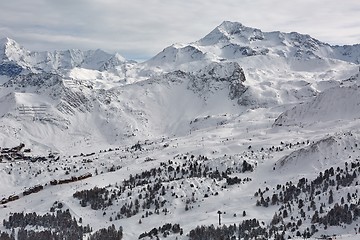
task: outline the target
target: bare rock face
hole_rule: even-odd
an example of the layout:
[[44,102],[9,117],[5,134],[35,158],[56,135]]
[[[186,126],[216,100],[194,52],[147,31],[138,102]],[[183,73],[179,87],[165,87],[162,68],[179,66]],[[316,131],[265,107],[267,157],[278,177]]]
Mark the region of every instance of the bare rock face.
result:
[[198,71],[194,73],[194,77],[192,81],[189,82],[189,89],[193,90],[194,92],[198,92],[202,93],[207,92],[214,92],[220,89],[228,88],[229,92],[229,98],[232,100],[239,98],[246,88],[242,83],[246,80],[243,70],[238,63],[234,62],[230,62],[218,63],[214,62],[206,66]]

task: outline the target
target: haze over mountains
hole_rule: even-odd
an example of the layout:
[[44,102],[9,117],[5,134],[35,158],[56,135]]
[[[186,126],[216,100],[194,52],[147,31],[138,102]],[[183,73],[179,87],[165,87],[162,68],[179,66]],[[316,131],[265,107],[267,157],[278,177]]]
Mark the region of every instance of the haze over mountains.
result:
[[[147,61],[140,63],[125,59],[119,54],[109,54],[101,50],[40,52],[29,51],[13,40],[6,38],[0,40],[0,141],[3,151],[0,162],[1,198],[20,196],[14,201],[9,201],[0,213],[1,219],[8,219],[11,212],[28,212],[47,213],[55,201],[61,202],[71,214],[96,230],[110,226],[123,227],[124,239],[137,239],[140,234],[162,226],[166,223],[179,224],[182,230],[167,230],[167,234],[151,232],[161,238],[199,239],[205,228],[194,230],[195,226],[217,224],[217,211],[225,212],[223,222],[226,226],[244,224],[253,226],[245,233],[239,230],[226,231],[228,235],[242,238],[258,236],[267,239],[298,238],[337,234],[349,239],[360,230],[358,216],[360,210],[357,190],[359,170],[359,83],[360,45],[333,46],[301,33],[265,32],[234,22],[225,21],[200,40],[187,44],[173,44]],[[115,194],[110,204],[98,203],[109,199],[106,194],[93,193],[93,200],[74,193],[81,190],[92,191],[95,186]],[[63,184],[49,185],[50,181],[85,175],[92,176]],[[22,192],[36,185],[44,186],[41,191],[28,195]],[[345,212],[346,217],[329,221],[334,211]],[[21,143],[25,144],[14,155],[6,152]],[[139,197],[147,187],[150,199]],[[14,225],[6,230],[4,225],[0,230],[7,231],[21,226]],[[328,201],[330,189],[334,197],[333,202]],[[152,168],[157,170],[148,174],[143,172]],[[40,156],[45,157],[43,161],[35,160]],[[279,199],[269,201],[275,194]],[[132,208],[136,200],[139,208]],[[313,217],[321,205],[322,210]],[[255,218],[258,222],[245,222]],[[281,198],[285,194],[290,194],[288,198]],[[274,214],[282,218],[274,220]],[[92,205],[95,199],[99,205]]]

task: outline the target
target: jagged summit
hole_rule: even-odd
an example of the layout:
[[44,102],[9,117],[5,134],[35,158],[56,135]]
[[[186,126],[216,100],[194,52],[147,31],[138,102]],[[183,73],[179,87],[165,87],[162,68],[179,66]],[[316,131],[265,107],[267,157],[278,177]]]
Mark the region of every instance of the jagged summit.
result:
[[243,30],[249,27],[244,26],[242,23],[238,22],[234,22],[225,20],[217,27],[216,28],[216,29],[223,30],[230,33],[230,34],[234,34],[234,33],[238,32],[239,29]]
[[14,40],[10,38],[6,37],[1,39],[0,40],[0,54],[4,54],[10,57],[9,55],[12,53],[24,53],[28,52],[26,49]]
[[5,45],[7,46],[12,45],[18,45],[18,43],[14,40],[10,38],[6,37],[2,38],[0,40],[0,46],[4,46]]
[[20,58],[23,58],[29,55],[29,51],[27,51],[24,47],[19,44],[14,40],[6,37],[7,38],[4,38],[0,39],[0,60],[3,61],[19,61],[23,60]]
[[13,40],[7,37],[3,37],[5,38],[0,38],[0,46],[2,46],[11,42],[12,40],[13,42]]
[[198,41],[201,45],[211,45],[216,44],[220,42],[226,42],[230,41],[235,38],[240,38],[249,39],[249,37],[253,37],[255,39],[263,39],[263,35],[261,31],[261,30],[255,28],[247,27],[242,24],[238,22],[225,21],[222,23],[213,30],[203,38]]

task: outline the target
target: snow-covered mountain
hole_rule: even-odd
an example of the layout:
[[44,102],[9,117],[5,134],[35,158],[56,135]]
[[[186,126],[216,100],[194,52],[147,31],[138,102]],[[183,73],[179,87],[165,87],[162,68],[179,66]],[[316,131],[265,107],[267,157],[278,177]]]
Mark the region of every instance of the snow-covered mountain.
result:
[[[294,32],[289,33],[277,32],[263,32],[259,29],[247,27],[240,23],[225,21],[203,38],[195,42],[188,44],[175,44],[167,48],[150,60],[148,61],[149,65],[169,65],[172,67],[183,64],[188,64],[189,62],[207,60],[237,60],[247,58],[242,61],[249,61],[248,57],[261,56],[266,56],[274,60],[279,58],[286,62],[289,68],[294,68],[300,67],[300,62],[307,65],[307,71],[318,68],[318,67],[330,64],[335,60],[342,60],[359,64],[360,49],[360,45],[346,46],[332,46],[315,39],[308,35],[301,34]],[[310,65],[316,63],[314,67]]]
[[[78,239],[129,239],[258,239],[313,238],[338,234],[344,239],[357,239],[360,211],[357,188],[359,179],[360,138],[359,77],[360,45],[344,46],[332,46],[306,35],[298,33],[266,32],[227,20],[201,39],[188,44],[173,44],[142,64],[127,60],[117,53],[111,54],[99,50],[39,52],[30,51],[8,38],[0,40],[0,180],[4,183],[0,187],[0,231],[18,235],[45,234],[49,240],[54,231]],[[71,230],[64,230],[62,222],[71,222]],[[8,236],[0,233],[0,240]],[[47,213],[55,213],[51,218]]]
[[[58,51],[50,52],[46,51],[42,52],[36,52],[27,50],[12,39],[6,38],[0,40],[0,60],[2,64],[6,64],[5,66],[10,64],[15,67],[21,68],[24,70],[29,70],[33,72],[42,72],[40,71],[51,72],[60,71],[79,67],[87,69],[100,70],[104,70],[121,65],[127,61],[120,55],[118,53],[114,54],[109,54],[99,49],[95,50],[83,51],[77,49],[73,49],[64,51]],[[3,73],[8,73],[6,74],[12,76],[14,75],[13,71],[3,71]]]

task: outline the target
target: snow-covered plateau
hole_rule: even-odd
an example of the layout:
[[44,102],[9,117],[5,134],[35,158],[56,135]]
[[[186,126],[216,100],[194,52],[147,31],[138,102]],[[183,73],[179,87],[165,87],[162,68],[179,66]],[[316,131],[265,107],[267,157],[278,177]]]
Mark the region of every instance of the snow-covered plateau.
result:
[[225,21],[200,40],[187,44],[173,44],[147,61],[140,63],[125,59],[118,53],[110,54],[101,50],[40,52],[29,51],[10,38],[0,39],[0,220],[0,239],[194,239],[360,239],[360,202],[359,198],[360,150],[360,45],[333,46],[301,33],[266,32],[234,22]]

